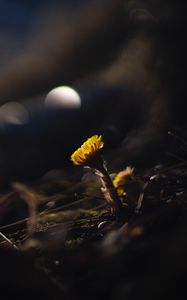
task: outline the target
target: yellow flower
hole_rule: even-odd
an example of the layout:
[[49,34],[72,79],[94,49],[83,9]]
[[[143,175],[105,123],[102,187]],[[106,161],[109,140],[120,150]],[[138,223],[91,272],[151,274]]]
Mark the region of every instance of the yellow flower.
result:
[[95,135],[89,138],[82,144],[80,148],[79,148],[71,155],[71,159],[75,165],[87,165],[87,164],[99,151],[104,146],[104,142],[102,140],[102,136],[100,135]]
[[134,168],[130,167],[132,166],[127,166],[124,170],[119,172],[115,177],[113,180],[113,184],[116,189],[119,196],[125,195],[126,194],[124,189],[123,187],[126,183],[127,181],[132,175],[134,171]]
[[104,147],[104,143],[101,135],[95,135],[86,140],[80,148],[79,148],[71,155],[71,159],[75,165],[82,165],[91,168],[96,175],[100,178],[101,184],[101,190],[107,203],[110,207],[111,213],[115,215],[117,219],[121,218],[123,214],[123,207],[120,199],[115,188],[114,187],[111,179],[106,167],[105,161],[103,159],[100,153],[100,149]]

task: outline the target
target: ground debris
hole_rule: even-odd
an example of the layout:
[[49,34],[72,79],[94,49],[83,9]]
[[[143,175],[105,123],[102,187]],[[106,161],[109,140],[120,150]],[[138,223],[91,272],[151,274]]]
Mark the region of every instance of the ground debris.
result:
[[[155,292],[158,299],[164,299],[167,293],[171,299],[177,299],[185,289],[182,285],[187,269],[186,253],[187,249],[187,175],[186,166],[179,166],[154,168],[149,170],[136,172],[134,179],[126,185],[126,194],[122,199],[125,206],[126,215],[123,222],[117,224],[99,193],[86,196],[83,185],[80,192],[78,185],[78,198],[59,190],[57,194],[44,195],[39,197],[37,224],[34,232],[28,232],[27,227],[29,215],[24,212],[24,218],[9,223],[1,224],[0,251],[2,260],[6,261],[7,268],[11,284],[15,284],[14,294],[19,294],[20,283],[17,286],[17,277],[11,268],[19,269],[18,274],[23,277],[23,270],[28,266],[24,281],[30,289],[32,275],[40,277],[37,287],[38,293],[50,299],[77,299],[102,299],[106,297],[110,299],[136,299],[137,291],[140,299],[155,298]],[[16,199],[15,204],[20,202],[18,195],[9,192],[7,199]],[[39,193],[38,185],[35,191],[33,183],[32,188],[32,193]],[[42,291],[44,282],[46,283],[44,292]],[[10,206],[11,201],[7,207],[6,215]],[[51,202],[55,202],[55,205],[47,205]],[[8,246],[6,238],[11,241]],[[11,243],[17,247],[10,247]],[[176,296],[176,289],[180,289]],[[18,206],[14,205],[15,212]],[[7,280],[5,275],[3,283]],[[180,274],[179,279],[176,274]],[[19,299],[24,299],[21,295]]]

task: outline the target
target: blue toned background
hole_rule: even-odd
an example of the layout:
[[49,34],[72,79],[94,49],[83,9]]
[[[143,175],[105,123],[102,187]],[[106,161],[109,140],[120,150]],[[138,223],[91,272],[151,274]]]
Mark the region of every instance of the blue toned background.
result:
[[[115,162],[118,169],[127,164],[139,166],[152,165],[165,157],[166,150],[170,150],[173,140],[166,132],[180,130],[185,133],[186,125],[186,44],[184,39],[186,26],[185,5],[183,1],[127,1],[123,0],[21,1],[0,0],[0,180],[1,184],[16,180],[25,180],[41,176],[50,169],[61,168],[70,165],[69,155],[83,140],[93,134],[103,134],[108,152],[115,150]],[[66,85],[73,87],[79,94],[81,101],[80,109],[64,109],[63,105],[56,107],[46,107],[46,97],[53,88]],[[110,159],[111,164],[115,163]]]

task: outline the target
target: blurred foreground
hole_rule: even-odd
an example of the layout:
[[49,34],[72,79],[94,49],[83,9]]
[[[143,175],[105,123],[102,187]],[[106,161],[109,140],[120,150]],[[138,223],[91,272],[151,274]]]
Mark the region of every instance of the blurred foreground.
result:
[[1,270],[1,299],[9,299],[13,297],[21,299],[37,297],[48,299],[114,299],[118,300],[125,299],[129,300],[140,299],[164,299],[168,297],[172,299],[186,299],[186,251],[187,243],[186,236],[187,226],[186,221],[187,201],[187,177],[186,164],[180,164],[169,168],[160,166],[135,174],[135,178],[125,186],[127,194],[123,199],[125,210],[124,219],[117,223],[110,213],[99,190],[98,183],[91,173],[86,173],[81,181],[72,173],[62,175],[55,181],[48,178],[31,186],[15,183],[10,193],[0,198],[1,204],[0,248]]

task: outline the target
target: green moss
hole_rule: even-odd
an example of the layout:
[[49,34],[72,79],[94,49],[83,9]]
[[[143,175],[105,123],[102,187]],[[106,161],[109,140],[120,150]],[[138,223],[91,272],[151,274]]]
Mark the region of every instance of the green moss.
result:
[[78,210],[73,210],[54,212],[42,213],[40,217],[40,222],[44,223],[47,222],[54,222],[58,223],[68,221],[73,221],[87,218],[92,217],[99,216],[103,211],[90,210],[82,209],[76,209]]
[[83,244],[81,243],[85,240],[81,237],[77,237],[79,238],[69,239],[71,240],[66,240],[64,244],[66,248],[72,248],[70,249],[75,248],[81,244]]

